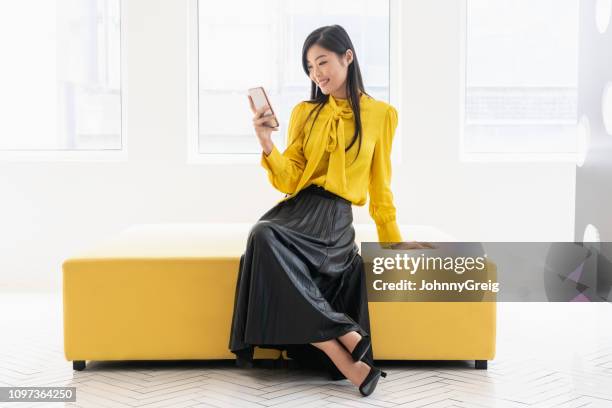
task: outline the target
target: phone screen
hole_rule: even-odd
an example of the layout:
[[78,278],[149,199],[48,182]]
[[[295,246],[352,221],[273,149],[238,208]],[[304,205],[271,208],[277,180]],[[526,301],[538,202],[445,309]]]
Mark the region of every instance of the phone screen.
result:
[[251,98],[256,109],[260,109],[261,107],[268,106],[270,110],[263,115],[271,115],[271,119],[268,123],[274,127],[279,126],[277,119],[264,90],[262,87],[260,87],[249,89],[249,94]]

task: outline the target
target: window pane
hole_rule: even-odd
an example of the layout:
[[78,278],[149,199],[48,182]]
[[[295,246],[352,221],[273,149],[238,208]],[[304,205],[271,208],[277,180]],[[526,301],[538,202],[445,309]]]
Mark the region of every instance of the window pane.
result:
[[0,123],[0,150],[78,150],[121,149],[120,54],[120,0],[29,0],[25,1],[5,1],[0,3],[0,47],[3,51],[3,62],[0,66],[0,109],[11,114],[5,115]]
[[310,83],[301,66],[301,49],[306,36],[315,29],[323,25],[340,24],[347,30],[354,44],[367,91],[376,98],[388,101],[389,95],[389,2],[352,1],[346,0],[330,2],[313,1],[306,4],[299,0],[268,0],[257,2],[234,0],[221,3],[198,1],[199,47],[199,153],[246,153],[257,154],[262,151],[252,128],[252,114],[248,106],[247,88],[264,85],[281,123],[280,131],[272,135],[278,149],[284,149],[288,117],[294,105],[309,97]]
[[572,151],[575,141],[572,137],[573,127],[576,123],[577,107],[578,0],[467,0],[465,134],[467,151],[551,152]]

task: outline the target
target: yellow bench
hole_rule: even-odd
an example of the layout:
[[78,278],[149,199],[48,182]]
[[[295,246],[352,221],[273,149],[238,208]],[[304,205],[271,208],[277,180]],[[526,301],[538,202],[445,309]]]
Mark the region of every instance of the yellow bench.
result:
[[[76,255],[63,262],[64,349],[66,359],[73,362],[74,369],[83,370],[87,360],[169,360],[192,359],[235,359],[228,346],[239,260],[245,248],[251,224],[147,224],[130,227],[115,236],[100,243],[91,250]],[[494,358],[496,330],[496,303],[465,303],[369,302],[374,355],[376,360],[476,360],[476,368],[486,368],[486,361]],[[401,225],[402,236],[421,241],[452,241],[450,237],[428,227]],[[377,241],[375,226],[355,224],[356,242]],[[255,359],[278,359],[278,350],[255,348]]]

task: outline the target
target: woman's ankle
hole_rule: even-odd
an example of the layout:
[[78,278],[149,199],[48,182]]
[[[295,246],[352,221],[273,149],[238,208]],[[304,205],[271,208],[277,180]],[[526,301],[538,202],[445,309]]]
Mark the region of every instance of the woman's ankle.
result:
[[346,349],[350,352],[352,352],[362,337],[357,331],[351,331],[342,336],[338,337],[338,341],[342,343]]

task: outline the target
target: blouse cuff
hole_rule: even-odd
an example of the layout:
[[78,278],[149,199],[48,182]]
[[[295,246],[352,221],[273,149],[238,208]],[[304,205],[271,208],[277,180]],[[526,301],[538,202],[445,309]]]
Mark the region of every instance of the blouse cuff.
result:
[[266,169],[271,171],[276,174],[282,173],[283,168],[283,157],[276,147],[276,145],[273,145],[273,148],[269,155],[266,156],[265,152],[262,151],[261,165]]
[[402,242],[401,232],[400,231],[396,220],[392,220],[383,224],[376,223],[379,242]]

